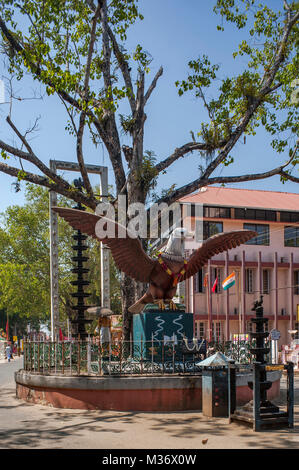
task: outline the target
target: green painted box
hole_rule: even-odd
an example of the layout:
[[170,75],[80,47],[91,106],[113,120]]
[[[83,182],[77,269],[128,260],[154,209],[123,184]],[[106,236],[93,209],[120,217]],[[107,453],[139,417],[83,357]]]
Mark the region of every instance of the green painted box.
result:
[[156,309],[149,310],[133,316],[133,341],[135,352],[142,351],[142,358],[151,360],[155,354],[154,360],[160,360],[162,355],[167,351],[169,352],[175,348],[177,359],[180,359],[182,347],[183,338],[188,338],[189,340],[193,338],[193,315],[182,310],[168,311],[160,311]]

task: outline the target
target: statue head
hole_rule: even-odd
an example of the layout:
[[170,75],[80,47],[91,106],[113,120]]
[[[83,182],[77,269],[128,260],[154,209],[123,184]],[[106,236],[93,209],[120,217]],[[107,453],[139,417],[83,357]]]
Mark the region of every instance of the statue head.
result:
[[163,255],[175,261],[184,261],[185,240],[190,239],[194,239],[194,233],[189,231],[185,228],[178,227],[174,229],[170,236],[164,251]]

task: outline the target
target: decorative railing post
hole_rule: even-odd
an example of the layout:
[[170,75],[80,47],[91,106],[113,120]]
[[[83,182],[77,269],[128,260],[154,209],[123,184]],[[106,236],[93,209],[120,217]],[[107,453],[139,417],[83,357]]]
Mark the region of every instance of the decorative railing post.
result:
[[288,423],[288,427],[293,429],[294,425],[294,365],[292,362],[288,362],[286,367],[287,369],[287,407]]
[[140,371],[142,375],[143,371],[143,336],[141,336],[141,348],[140,355],[141,353],[140,362]]
[[70,341],[70,375],[72,375],[72,341]]
[[64,348],[64,341],[63,339],[61,344],[62,350],[62,372],[64,375],[64,357],[65,359],[64,351],[65,353]]
[[80,336],[79,339],[77,341],[77,345],[78,349],[77,354],[77,375],[80,375],[80,369],[81,353],[81,345]]
[[24,337],[23,344],[23,369],[26,370],[27,370],[27,365],[26,350],[26,340]]
[[102,369],[101,352],[101,348],[100,343],[97,344],[98,360],[98,365],[99,375],[102,375]]
[[32,356],[33,356],[31,347],[32,343],[30,341],[29,345],[30,351],[30,371],[34,370],[33,369]]
[[[108,344],[108,348],[109,362],[109,375],[111,375],[111,352],[112,354],[111,345],[111,339]],[[103,352],[104,354],[104,350],[103,348]]]
[[40,340],[38,343],[38,372],[40,372]]
[[175,371],[175,341],[173,337],[173,343],[172,354],[172,358],[173,374]]

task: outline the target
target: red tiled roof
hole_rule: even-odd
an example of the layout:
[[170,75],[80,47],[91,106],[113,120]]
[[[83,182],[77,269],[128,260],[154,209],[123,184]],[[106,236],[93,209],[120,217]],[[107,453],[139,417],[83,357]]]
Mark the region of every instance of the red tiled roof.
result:
[[293,211],[299,211],[299,195],[294,193],[258,190],[241,189],[237,188],[216,187],[209,186],[201,189],[195,193],[184,197],[179,200],[180,202],[199,203],[210,205],[232,207],[247,207],[261,209],[267,209]]

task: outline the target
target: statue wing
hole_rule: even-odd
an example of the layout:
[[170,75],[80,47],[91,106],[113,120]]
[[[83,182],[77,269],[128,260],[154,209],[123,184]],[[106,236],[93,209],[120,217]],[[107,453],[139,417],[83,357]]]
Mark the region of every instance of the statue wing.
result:
[[256,231],[246,230],[238,230],[225,233],[216,234],[203,242],[200,248],[197,249],[191,256],[188,261],[186,268],[186,272],[182,280],[185,280],[194,275],[199,271],[199,269],[205,265],[207,261],[215,255],[222,252],[236,247],[244,243],[257,235]]
[[[94,214],[74,209],[55,207],[51,208],[68,222],[73,228],[101,241],[110,249],[116,265],[118,269],[122,271],[131,278],[144,283],[150,281],[151,274],[154,268],[159,265],[158,261],[151,258],[146,254],[138,238],[132,238],[126,228],[107,218],[98,216]],[[107,237],[101,238],[96,235],[96,225],[99,220],[102,221],[104,230],[107,223],[111,224],[110,226],[114,233],[113,237]],[[122,237],[117,237],[120,230]]]

